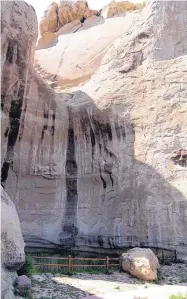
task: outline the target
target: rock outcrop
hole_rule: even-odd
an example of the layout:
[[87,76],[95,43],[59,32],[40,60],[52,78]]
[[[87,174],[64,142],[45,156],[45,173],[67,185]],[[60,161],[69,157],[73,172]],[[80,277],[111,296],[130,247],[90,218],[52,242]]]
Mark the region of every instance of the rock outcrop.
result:
[[94,15],[98,15],[98,11],[96,10],[91,10],[89,9],[87,1],[83,0],[78,0],[74,1],[68,0],[70,1],[62,1],[58,4],[54,2],[49,6],[45,12],[43,17],[40,22],[40,33],[42,37],[44,33],[51,32],[57,32],[60,28],[69,23],[76,20],[80,22],[82,22],[86,19],[93,16]]
[[112,17],[122,15],[127,12],[129,11],[133,11],[141,9],[144,7],[144,4],[135,4],[131,2],[127,1],[113,1],[101,10],[101,16],[106,19]]
[[1,298],[3,299],[14,298],[13,291],[13,284],[17,276],[16,271],[21,268],[25,261],[24,246],[25,246],[21,232],[20,225],[18,217],[17,212],[13,203],[1,186]]
[[[101,21],[104,22],[104,19],[115,16],[124,15],[124,13],[131,11],[139,10],[143,8],[144,4],[134,4],[128,1],[117,2],[113,1],[107,6],[99,12],[96,10],[91,10],[88,6],[87,1],[83,0],[78,0],[74,1],[62,1],[58,4],[54,2],[49,6],[45,12],[43,17],[40,22],[40,32],[41,36],[37,44],[37,49],[47,48],[53,46],[57,41],[59,36],[63,34],[68,34],[72,32],[76,32],[80,29],[85,29],[89,27],[97,25],[97,23]],[[95,32],[94,34],[99,34],[99,32]],[[110,28],[107,29],[110,30]]]
[[130,273],[131,275],[140,279],[150,281],[157,280],[157,271],[159,268],[159,263],[158,259],[155,255],[151,249],[141,248],[134,248],[125,253],[124,252],[121,256],[121,266],[124,271]]
[[[81,28],[80,21],[74,21],[63,26],[59,31],[65,30],[70,32],[68,35],[61,35],[57,37],[52,36],[53,42],[51,47],[37,49],[35,53],[35,64],[37,64],[36,68],[42,76],[50,81],[54,81],[53,77],[57,78],[56,86],[64,90],[71,91],[73,86],[80,86],[90,79],[90,78],[100,66],[102,59],[110,47],[114,40],[118,38],[131,26],[133,21],[137,18],[137,13],[130,13],[125,17],[112,18],[104,21],[99,17],[95,20],[91,18],[86,19]],[[47,44],[51,43],[51,35],[46,34]],[[38,46],[43,46],[42,41],[44,37],[38,41]],[[89,26],[93,24],[92,21],[98,26]],[[75,32],[79,26],[79,30],[74,34],[74,28]],[[73,22],[73,28],[71,26]],[[54,34],[58,35],[58,32]]]
[[[95,73],[85,85],[69,94],[61,93],[57,94],[37,75],[30,65],[26,78],[23,73],[20,80],[27,88],[25,92],[20,94],[19,89],[11,90],[12,76],[6,70],[17,69],[17,62],[9,58],[7,51],[3,52],[5,59],[3,70],[3,81],[4,105],[3,109],[2,142],[4,150],[3,173],[2,179],[8,193],[15,203],[20,217],[22,231],[27,245],[38,246],[59,246],[67,248],[83,250],[112,250],[132,246],[143,246],[165,248],[186,252],[187,242],[187,214],[186,187],[187,171],[186,166],[173,163],[170,153],[181,148],[186,149],[187,104],[185,100],[187,96],[186,81],[187,26],[186,21],[187,2],[150,1],[136,21],[127,31],[123,31],[118,39],[110,46]],[[22,41],[21,51],[29,47]],[[27,65],[22,55],[22,66]],[[13,124],[17,124],[16,135]],[[19,114],[12,113],[18,109]],[[17,22],[21,15],[17,14]]]

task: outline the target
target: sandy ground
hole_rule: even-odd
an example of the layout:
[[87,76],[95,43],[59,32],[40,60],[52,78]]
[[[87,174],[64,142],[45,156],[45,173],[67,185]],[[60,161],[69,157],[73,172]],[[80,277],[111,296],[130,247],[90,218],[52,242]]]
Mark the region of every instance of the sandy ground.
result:
[[182,293],[187,295],[187,265],[183,264],[173,264],[170,266],[161,266],[161,273],[159,276],[159,280],[155,283],[150,283],[144,282],[132,277],[126,273],[115,272],[109,275],[101,274],[79,274],[70,276],[59,274],[54,275],[50,273],[42,274],[36,274],[32,276],[32,293],[33,299],[68,299],[78,299],[91,296],[97,296],[89,298],[102,299],[112,299],[133,298],[162,299],[168,299],[170,294]]

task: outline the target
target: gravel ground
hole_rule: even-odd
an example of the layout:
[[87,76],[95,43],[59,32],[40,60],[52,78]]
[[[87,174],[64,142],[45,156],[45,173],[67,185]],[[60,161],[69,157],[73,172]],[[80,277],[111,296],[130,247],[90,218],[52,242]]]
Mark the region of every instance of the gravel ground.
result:
[[85,296],[111,294],[116,294],[116,298],[120,297],[121,292],[125,291],[134,290],[138,289],[137,294],[138,296],[141,289],[148,289],[153,287],[157,288],[161,285],[165,285],[186,286],[187,291],[187,264],[173,264],[170,266],[161,266],[161,268],[158,281],[155,283],[150,283],[144,282],[130,276],[129,274],[125,273],[114,272],[114,273],[109,275],[101,274],[78,274],[70,276],[59,274],[54,275],[50,273],[42,274],[37,274],[32,276],[32,295],[33,299],[77,299],[81,298]]

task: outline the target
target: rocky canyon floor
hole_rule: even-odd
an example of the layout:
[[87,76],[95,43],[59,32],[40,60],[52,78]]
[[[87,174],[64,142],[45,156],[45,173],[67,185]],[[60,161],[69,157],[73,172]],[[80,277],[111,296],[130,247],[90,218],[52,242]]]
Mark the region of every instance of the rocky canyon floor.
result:
[[[102,299],[109,298],[142,298],[146,299],[159,298],[167,299],[171,294],[175,294],[181,292],[187,296],[187,264],[179,264],[165,265],[161,267],[157,283],[150,283],[138,280],[126,273],[114,272],[110,275],[100,274],[90,274],[86,273],[69,276],[60,274],[42,273],[32,275],[32,298],[35,299],[76,299],[83,298],[87,296],[97,296],[95,298]],[[153,297],[157,295],[159,297]]]

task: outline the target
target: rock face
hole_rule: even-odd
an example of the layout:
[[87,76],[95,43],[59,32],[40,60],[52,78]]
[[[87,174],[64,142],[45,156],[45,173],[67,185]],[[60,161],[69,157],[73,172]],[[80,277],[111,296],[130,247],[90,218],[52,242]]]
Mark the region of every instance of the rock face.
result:
[[[38,246],[53,246],[57,245],[67,248],[98,251],[135,246],[143,246],[175,249],[186,253],[187,241],[187,212],[186,189],[187,169],[185,165],[175,164],[171,158],[172,152],[179,149],[186,149],[187,104],[185,100],[187,96],[186,81],[187,26],[186,21],[187,2],[151,1],[144,9],[135,23],[110,46],[97,70],[90,80],[78,90],[74,89],[74,93],[56,93],[35,73],[30,64],[27,76],[23,73],[20,79],[26,88],[25,92],[20,94],[19,89],[11,89],[13,77],[6,70],[17,69],[17,62],[9,58],[8,52],[3,52],[5,59],[2,82],[4,99],[2,130],[2,142],[4,153],[2,180],[10,197],[15,202],[20,218],[22,231],[27,245]],[[27,32],[26,41],[19,44],[20,50],[29,49],[26,43],[30,36]],[[18,108],[18,114],[13,114],[15,101]],[[22,55],[24,70],[28,64]],[[17,14],[17,22],[21,15]],[[19,29],[24,31],[24,25]],[[16,123],[16,135],[14,129]]]
[[21,232],[18,216],[14,205],[1,186],[1,295],[3,299],[10,298],[14,298],[13,291],[13,283],[16,277],[16,271],[21,268],[21,267],[25,261],[24,246],[25,246]]
[[[75,0],[77,1],[62,1],[58,4],[54,2],[49,6],[45,12],[43,17],[40,23],[40,32],[41,36],[37,44],[37,49],[43,49],[54,46],[57,41],[57,37],[63,34],[67,34],[77,32],[80,28],[85,29],[89,27],[97,25],[97,23],[101,21],[104,22],[104,19],[115,16],[123,15],[130,10],[131,12],[140,9],[142,9],[144,5],[137,4],[135,5],[132,3],[127,1],[117,2],[113,1],[107,6],[99,12],[97,10],[93,10],[89,9],[87,1]],[[94,34],[99,35],[101,31],[93,33],[92,38]],[[106,38],[103,35],[102,33],[102,38]],[[106,28],[109,30],[111,28]],[[116,23],[114,26],[116,27]]]
[[62,1],[58,4],[54,2],[48,7],[40,23],[40,33],[42,37],[44,33],[49,32],[55,32],[63,26],[76,20],[79,21],[83,21],[88,18],[94,15],[96,15],[99,13],[95,10],[91,10],[89,9],[87,1],[82,0],[78,0],[74,1]]
[[125,13],[129,11],[133,11],[135,10],[142,9],[144,5],[142,4],[135,4],[131,2],[127,1],[112,1],[111,3],[101,10],[101,16],[105,18],[108,18],[120,15]]
[[[63,26],[57,33],[46,34],[38,42],[37,50],[35,53],[35,64],[38,64],[37,71],[41,68],[40,73],[44,77],[53,80],[54,75],[57,79],[57,86],[62,87],[62,89],[71,90],[73,86],[77,86],[84,83],[90,79],[90,78],[99,67],[102,59],[110,47],[114,40],[120,37],[122,33],[130,27],[137,16],[136,12],[130,14],[125,17],[121,17],[105,20],[105,22],[100,18],[96,16],[96,20],[93,20],[94,17],[86,19],[83,24],[76,20]],[[69,34],[57,36],[61,32],[67,31]],[[51,46],[42,48],[44,44],[47,45],[51,44]],[[51,34],[57,35],[51,38]],[[43,40],[47,38],[47,42]],[[94,22],[95,26],[92,26]],[[40,45],[42,49],[39,49]]]
[[141,279],[144,280],[152,281],[157,279],[157,270],[159,267],[159,263],[157,258],[151,249],[139,248],[133,248],[126,253],[122,254],[121,259],[121,263],[122,269],[126,272],[130,273],[131,275]]

